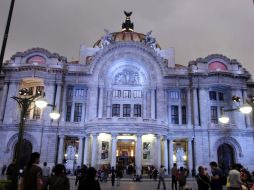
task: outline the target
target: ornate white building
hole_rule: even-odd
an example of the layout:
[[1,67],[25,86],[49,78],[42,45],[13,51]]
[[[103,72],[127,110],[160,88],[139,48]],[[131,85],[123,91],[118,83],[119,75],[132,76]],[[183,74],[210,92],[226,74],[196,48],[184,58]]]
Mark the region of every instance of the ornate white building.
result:
[[4,64],[0,82],[0,167],[4,164],[8,164],[13,158],[18,137],[18,130],[20,118],[20,111],[17,103],[10,97],[17,96],[20,88],[29,88],[32,93],[38,90],[45,91],[47,101],[51,104],[55,104],[61,115],[58,121],[51,120],[48,115],[52,108],[48,107],[43,110],[36,108],[32,105],[25,122],[25,127],[22,157],[24,164],[28,155],[33,151],[41,152],[41,162],[45,161],[52,165],[65,162],[69,169],[82,164],[94,166],[98,168],[105,164],[126,166],[131,163],[136,165],[137,172],[149,165],[172,167],[174,162],[191,170],[199,165],[208,165],[210,161],[217,161],[224,169],[233,162],[240,162],[250,169],[254,169],[254,136],[252,116],[245,116],[239,112],[226,112],[230,117],[230,124],[224,125],[218,123],[222,108],[229,109],[240,106],[231,100],[232,95],[240,96],[242,100],[252,95],[252,90],[248,90],[250,75],[237,61],[218,54],[211,55],[191,61],[187,67],[174,63],[174,49],[162,49],[151,35],[151,31],[144,35],[135,31],[128,15],[121,32],[108,32],[91,48],[82,45],[80,51],[80,59],[76,62],[68,62],[66,58],[41,48],[33,48],[23,52],[19,52],[14,55]]

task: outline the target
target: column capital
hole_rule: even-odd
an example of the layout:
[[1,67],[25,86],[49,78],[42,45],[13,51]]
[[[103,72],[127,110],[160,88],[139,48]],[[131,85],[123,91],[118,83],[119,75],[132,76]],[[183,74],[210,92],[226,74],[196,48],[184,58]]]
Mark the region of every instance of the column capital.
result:
[[94,137],[98,137],[98,133],[92,133],[91,135]]
[[160,134],[156,134],[155,136],[157,139],[162,137],[164,136]]
[[141,138],[143,135],[143,133],[138,133],[136,134],[137,138]]
[[78,136],[79,140],[84,140],[82,139],[86,136]]
[[168,136],[166,135],[161,136],[163,137],[163,140],[168,140]]
[[116,133],[111,133],[111,137],[114,138],[115,138],[120,134]]
[[62,139],[66,138],[65,137],[65,135],[63,134],[59,134],[59,138]]
[[174,138],[172,137],[168,137],[169,142],[173,142],[174,140]]

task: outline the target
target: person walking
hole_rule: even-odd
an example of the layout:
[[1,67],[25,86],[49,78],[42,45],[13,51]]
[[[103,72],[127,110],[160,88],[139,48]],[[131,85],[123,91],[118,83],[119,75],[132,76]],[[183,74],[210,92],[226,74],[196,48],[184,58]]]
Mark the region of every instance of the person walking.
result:
[[81,172],[80,166],[77,166],[77,167],[74,172],[75,178],[75,186],[77,186],[80,176],[80,172]]
[[205,168],[201,166],[199,166],[198,169],[198,175],[197,173],[196,178],[198,186],[198,190],[209,190],[210,184],[210,179],[209,175],[205,172]]
[[116,186],[120,186],[120,181],[123,176],[122,172],[119,166],[118,169],[116,171],[116,175],[117,181]]
[[178,172],[178,176],[177,176],[179,183],[179,190],[184,190],[186,183],[187,172],[186,171],[183,167],[180,167],[180,170]]
[[41,167],[39,167],[40,155],[38,152],[33,152],[30,157],[29,161],[25,170],[23,178],[21,179],[20,188],[22,190],[42,190],[43,188],[42,171]]
[[58,164],[54,167],[54,171],[55,175],[49,177],[48,182],[48,184],[49,190],[70,190],[70,185],[69,180],[66,176],[66,170],[64,165],[62,164]]
[[152,175],[155,182],[157,180],[158,170],[154,167]]
[[111,178],[112,186],[114,186],[116,174],[116,171],[113,166],[111,169]]
[[241,187],[240,170],[241,168],[239,164],[234,164],[233,163],[232,168],[229,172],[228,179],[228,188],[226,189],[231,190],[239,190],[243,189]]
[[210,185],[211,186],[211,190],[221,190],[223,189],[222,180],[222,175],[223,175],[221,170],[218,166],[216,162],[212,161],[211,163],[210,161],[210,165],[212,173]]
[[43,163],[42,174],[43,178],[44,190],[47,190],[48,179],[50,175],[50,169],[47,165],[47,162],[45,162]]
[[162,181],[163,185],[163,189],[165,190],[166,188],[165,182],[164,177],[165,179],[165,174],[166,170],[162,164],[159,171],[159,180],[157,189],[160,189],[160,184]]
[[101,190],[99,181],[95,179],[97,170],[96,172],[95,168],[91,167],[87,170],[86,178],[82,178],[79,183],[78,190]]
[[173,189],[177,190],[177,178],[178,172],[177,165],[178,164],[174,163],[172,169],[171,170],[172,184],[171,183],[172,187],[172,190],[175,190]]

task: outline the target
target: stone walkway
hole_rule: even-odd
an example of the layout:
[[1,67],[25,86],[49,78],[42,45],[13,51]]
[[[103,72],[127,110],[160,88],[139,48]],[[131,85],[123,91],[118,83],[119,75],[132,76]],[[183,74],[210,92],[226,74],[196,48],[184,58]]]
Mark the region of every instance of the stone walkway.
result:
[[[134,182],[129,179],[122,179],[121,182],[120,186],[116,186],[112,187],[111,185],[111,181],[109,181],[106,183],[101,183],[101,189],[104,190],[113,190],[111,189],[120,190],[153,190],[157,189],[158,181],[148,180],[150,179],[145,179],[141,182]],[[192,178],[187,181],[187,186],[193,190],[197,190],[197,188],[196,181]],[[76,188],[74,184],[75,180],[72,178],[70,178],[71,188],[71,190],[77,190],[77,186]],[[171,190],[171,182],[168,178],[166,181],[166,188],[167,190]],[[162,183],[161,185],[161,189],[163,189]]]

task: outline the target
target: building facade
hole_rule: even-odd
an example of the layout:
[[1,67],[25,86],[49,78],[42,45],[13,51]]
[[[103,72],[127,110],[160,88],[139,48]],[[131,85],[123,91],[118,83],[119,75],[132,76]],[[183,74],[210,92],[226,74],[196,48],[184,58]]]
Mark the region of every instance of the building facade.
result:
[[28,88],[32,95],[38,90],[45,92],[45,97],[50,104],[54,104],[61,114],[59,121],[50,120],[49,114],[52,108],[48,107],[42,110],[32,105],[26,117],[23,147],[21,156],[23,165],[32,151],[37,151],[41,153],[41,162],[47,162],[52,166],[57,163],[65,163],[68,169],[72,169],[81,164],[87,164],[97,168],[107,165],[115,166],[120,165],[124,167],[130,164],[134,164],[138,173],[152,165],[158,168],[161,164],[170,169],[174,162],[191,170],[200,165],[208,165],[210,161],[216,161],[225,169],[234,162],[239,162],[250,169],[254,170],[254,144],[253,117],[236,111],[226,113],[230,118],[230,124],[223,125],[218,122],[222,109],[230,109],[238,107],[241,103],[234,103],[231,99],[232,95],[239,96],[243,101],[253,94],[249,84],[250,75],[241,65],[238,61],[219,54],[215,54],[189,62],[188,66],[184,66],[174,63],[174,49],[161,49],[155,38],[149,32],[145,34],[134,32],[128,15],[121,31],[112,33],[108,32],[91,48],[81,44],[79,61],[69,61],[64,57],[41,48],[33,48],[23,52],[19,52],[14,55],[4,64],[0,84],[0,153],[0,166],[10,163],[14,156],[19,131],[20,111],[18,104],[10,97],[19,96],[19,89]]

